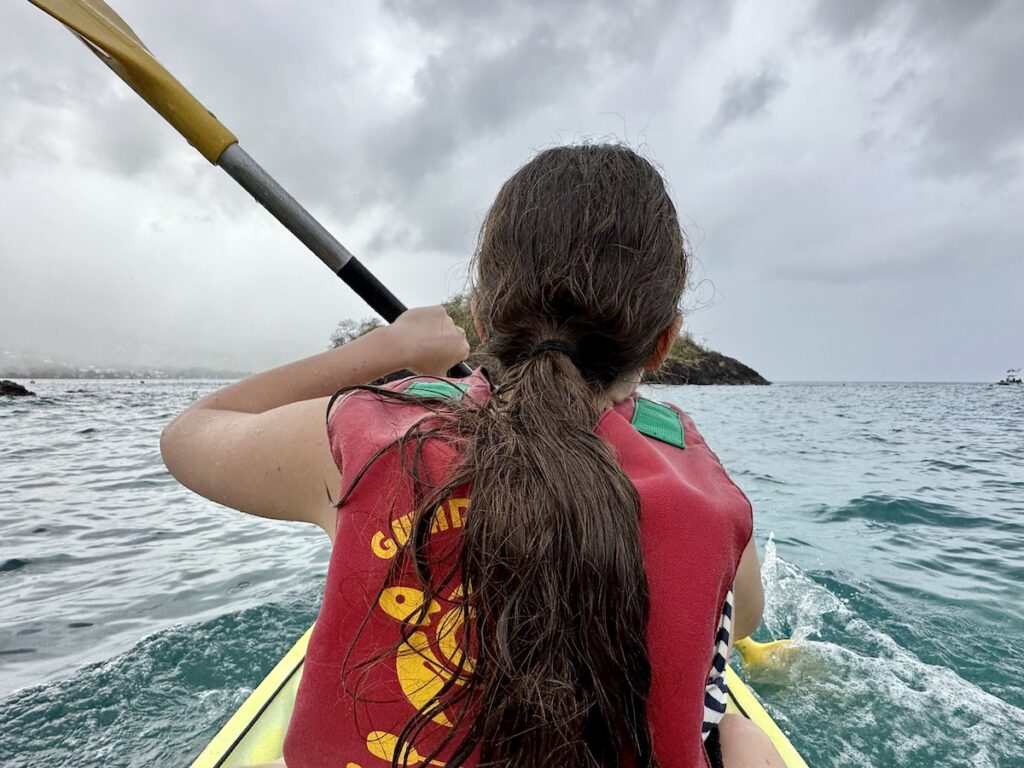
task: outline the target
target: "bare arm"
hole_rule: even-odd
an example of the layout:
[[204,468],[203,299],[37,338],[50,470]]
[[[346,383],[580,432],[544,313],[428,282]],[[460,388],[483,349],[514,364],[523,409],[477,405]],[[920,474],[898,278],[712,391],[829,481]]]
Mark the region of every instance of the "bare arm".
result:
[[341,477],[331,454],[325,426],[327,404],[332,393],[347,385],[363,383],[403,368],[439,375],[469,354],[465,337],[439,306],[408,311],[393,325],[376,330],[341,347],[244,379],[202,398],[172,421],[161,434],[161,451],[167,468],[184,485],[215,502],[258,516],[315,523],[333,535],[335,510],[331,499],[337,500]]
[[761,620],[764,607],[764,594],[760,571],[760,565],[753,537],[752,536],[741,557],[734,583],[734,607],[732,640],[740,639],[748,636],[756,630]]

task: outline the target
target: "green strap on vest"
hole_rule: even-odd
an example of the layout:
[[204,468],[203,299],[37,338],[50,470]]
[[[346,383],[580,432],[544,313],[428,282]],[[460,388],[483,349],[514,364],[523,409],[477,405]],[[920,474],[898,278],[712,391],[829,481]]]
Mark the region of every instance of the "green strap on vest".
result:
[[[669,406],[644,398],[637,398],[631,424],[639,432],[647,436],[678,448],[685,448],[684,429],[680,415]],[[442,381],[416,381],[405,389],[405,393],[425,398],[439,398],[459,401],[470,386],[465,383],[454,383]]]
[[652,438],[679,448],[685,448],[684,429],[681,416],[669,406],[644,398],[637,398],[631,424],[638,432]]
[[438,399],[461,400],[470,384],[465,383],[453,383],[442,381],[416,381],[405,389],[405,393],[421,397]]

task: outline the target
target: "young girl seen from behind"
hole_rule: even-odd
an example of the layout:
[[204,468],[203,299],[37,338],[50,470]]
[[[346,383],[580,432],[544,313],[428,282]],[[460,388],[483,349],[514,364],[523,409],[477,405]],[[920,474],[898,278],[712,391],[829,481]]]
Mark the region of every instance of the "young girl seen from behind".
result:
[[[283,756],[289,768],[407,766],[628,766],[783,765],[765,735],[738,716],[724,717],[722,669],[730,640],[750,634],[761,619],[762,594],[749,505],[683,411],[635,394],[641,375],[662,365],[679,333],[688,255],[676,213],[659,173],[635,152],[618,145],[559,147],[542,152],[506,181],[485,219],[474,261],[473,314],[486,362],[464,381],[442,376],[469,353],[465,337],[439,307],[409,311],[393,324],[329,352],[235,383],[199,401],[168,426],[161,441],[165,462],[180,481],[213,500],[253,514],[317,523],[333,538],[324,602],[310,644]],[[365,383],[404,367],[425,374],[377,388]]]

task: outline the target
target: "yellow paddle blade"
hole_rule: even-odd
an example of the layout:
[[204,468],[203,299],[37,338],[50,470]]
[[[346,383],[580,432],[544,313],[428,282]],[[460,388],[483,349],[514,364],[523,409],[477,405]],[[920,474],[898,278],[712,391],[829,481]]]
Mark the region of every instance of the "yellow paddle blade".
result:
[[117,13],[101,0],[28,0],[70,29],[107,65],[161,115],[212,163],[216,164],[223,150],[237,141],[236,137],[224,126],[183,86],[155,59],[139,38]]
[[796,649],[790,640],[786,639],[762,643],[748,637],[735,641],[734,646],[741,656],[746,667],[751,668],[769,665]]

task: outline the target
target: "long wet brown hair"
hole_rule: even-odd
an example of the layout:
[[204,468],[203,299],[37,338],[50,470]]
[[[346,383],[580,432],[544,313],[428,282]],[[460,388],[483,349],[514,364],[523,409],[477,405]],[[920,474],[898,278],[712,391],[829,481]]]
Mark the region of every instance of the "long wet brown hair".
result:
[[[619,767],[627,754],[637,767],[656,766],[645,708],[652,675],[646,640],[649,595],[638,528],[640,499],[609,445],[594,432],[611,386],[641,370],[665,330],[673,325],[686,278],[687,252],[675,210],[658,170],[629,148],[617,144],[557,147],[539,153],[503,185],[483,224],[474,261],[473,297],[494,389],[488,400],[423,401],[430,411],[400,441],[379,451],[397,450],[413,486],[415,507],[409,537],[394,559],[382,592],[404,573],[415,572],[426,596],[402,624],[405,640],[424,620],[431,603],[461,583],[462,645],[475,648],[476,659],[458,653],[445,686],[404,726],[391,764],[427,764],[445,751],[447,766],[461,766],[479,749],[480,766]],[[430,546],[435,508],[469,487],[471,500],[454,566],[439,573]],[[445,478],[429,477],[424,452],[434,439],[456,444],[463,459]],[[441,711],[454,725],[443,742],[428,752],[416,739]],[[385,400],[409,402],[410,395],[375,389]],[[366,669],[385,654],[355,664]]]

